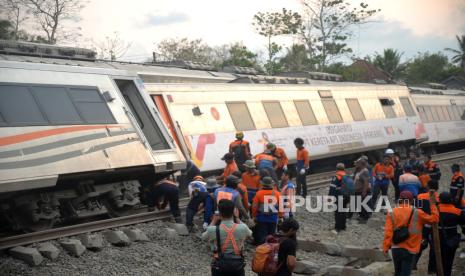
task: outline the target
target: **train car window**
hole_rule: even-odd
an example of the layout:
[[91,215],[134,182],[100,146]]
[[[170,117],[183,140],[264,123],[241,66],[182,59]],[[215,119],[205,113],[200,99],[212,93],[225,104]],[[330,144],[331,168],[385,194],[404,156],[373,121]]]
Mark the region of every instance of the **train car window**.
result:
[[446,118],[444,114],[441,106],[434,106],[435,109],[437,114],[438,114],[438,121],[440,121],[441,122],[446,120]]
[[69,91],[71,97],[77,109],[81,116],[87,123],[96,124],[112,124],[116,122],[112,114],[103,98],[97,89],[85,88],[70,88]]
[[314,113],[309,101],[307,100],[295,100],[294,103],[298,113],[300,119],[302,123],[302,125],[314,125],[318,124],[317,120]]
[[396,118],[396,115],[394,109],[393,110],[394,101],[390,99],[382,98],[380,100],[381,106],[382,104],[383,111],[385,114],[386,118]]
[[15,85],[10,84],[6,85],[0,85],[0,113],[2,114],[3,118],[8,126],[19,126],[42,125],[48,125],[48,123],[41,112],[37,103],[27,86]]
[[273,128],[278,128],[287,127],[288,123],[281,106],[280,102],[276,101],[271,102],[271,101],[267,102],[262,102],[264,108],[270,123]]
[[452,106],[452,107],[456,115],[457,120],[462,120],[462,108],[460,106],[456,105]]
[[343,121],[336,103],[333,99],[324,99],[326,98],[322,99],[322,103],[326,112],[328,118],[331,124],[332,123],[342,123]]
[[47,118],[50,123],[54,125],[61,124],[80,124],[84,121],[80,117],[69,96],[65,87],[54,87],[36,86],[31,87],[35,98],[39,104],[43,113]]
[[425,122],[434,122],[434,119],[432,111],[430,106],[423,106],[424,111],[426,116],[426,118]]
[[433,118],[433,122],[439,122],[440,120],[440,119],[437,108],[435,107],[437,106],[430,106],[430,108]]
[[411,117],[416,115],[414,110],[412,106],[408,97],[400,97],[399,99],[403,108],[404,112],[405,112],[406,116]]
[[227,102],[226,104],[227,106],[235,127],[237,131],[255,130],[256,128],[251,116],[248,108],[246,103],[244,102]]
[[422,122],[428,122],[428,119],[426,115],[425,108],[422,106],[417,106],[418,111],[420,118]]
[[359,103],[358,99],[346,99],[347,104],[354,120],[357,121],[363,121],[365,120],[365,116],[363,112]]
[[458,114],[455,110],[454,106],[450,105],[446,107],[448,108],[447,109],[450,116],[451,120],[455,121],[459,120],[459,118]]
[[450,121],[451,119],[451,117],[448,111],[447,106],[441,106],[442,112],[444,116],[445,120],[446,121]]

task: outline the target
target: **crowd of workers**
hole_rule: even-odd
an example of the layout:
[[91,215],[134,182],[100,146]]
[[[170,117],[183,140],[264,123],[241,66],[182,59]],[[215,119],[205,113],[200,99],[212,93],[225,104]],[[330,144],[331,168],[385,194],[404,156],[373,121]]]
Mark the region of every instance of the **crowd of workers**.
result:
[[[269,198],[275,197],[276,203],[280,202],[280,197],[285,195],[287,206],[292,205],[294,195],[307,196],[306,176],[309,170],[309,151],[305,149],[303,139],[297,137],[294,141],[297,157],[295,170],[288,170],[289,161],[284,150],[271,143],[267,144],[263,152],[253,156],[242,132],[238,132],[228,151],[223,157],[225,168],[220,176],[204,179],[198,169],[192,163],[188,164],[187,175],[190,200],[186,212],[186,224],[191,232],[194,228],[194,216],[203,210],[203,238],[209,240],[214,256],[212,264],[212,275],[244,275],[244,261],[241,253],[246,239],[251,238],[257,246],[266,244],[270,248],[273,241],[271,237],[279,237],[274,240],[279,246],[276,270],[272,275],[291,275],[295,267],[296,235],[299,225],[291,211],[284,212],[277,206],[274,210],[264,210],[265,203],[270,203]],[[464,179],[458,164],[451,165],[453,174],[449,192],[438,193],[438,182],[441,177],[441,171],[428,155],[424,163],[420,161],[416,153],[412,151],[404,165],[400,165],[400,157],[392,149],[387,149],[381,161],[371,166],[367,157],[363,156],[356,160],[354,173],[349,175],[346,171],[343,163],[336,164],[336,173],[330,184],[329,194],[342,201],[342,206],[346,207],[353,196],[359,196],[362,200],[370,196],[370,206],[375,206],[380,195],[387,197],[390,184],[395,188],[395,200],[400,203],[386,215],[385,233],[383,249],[386,253],[391,249],[396,275],[410,275],[412,269],[416,269],[416,265],[424,249],[430,246],[428,271],[432,273],[436,271],[435,256],[431,225],[439,222],[440,249],[444,274],[450,276],[455,252],[458,247],[461,237],[457,230],[459,226],[465,227]],[[165,179],[156,183],[151,192],[149,208],[164,208],[168,203],[177,222],[181,221],[178,204],[179,198],[176,183]],[[335,232],[346,230],[346,221],[353,213],[337,209],[335,213]],[[364,224],[371,216],[369,209],[361,208],[358,220]],[[296,183],[292,182],[293,175],[296,175]],[[259,262],[254,259],[254,267]],[[262,251],[257,247],[257,254]]]

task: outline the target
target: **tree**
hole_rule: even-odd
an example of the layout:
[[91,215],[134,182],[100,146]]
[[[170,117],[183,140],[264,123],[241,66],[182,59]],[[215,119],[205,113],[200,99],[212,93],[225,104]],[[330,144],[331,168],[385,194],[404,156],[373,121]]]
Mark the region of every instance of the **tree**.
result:
[[12,25],[10,21],[6,20],[0,20],[0,39],[4,39],[6,40],[11,39],[12,35]]
[[447,56],[441,53],[432,53],[427,52],[425,53],[420,53],[408,64],[406,72],[406,80],[408,84],[421,84],[431,82],[439,82],[443,80],[447,75],[448,71],[448,65],[449,65]]
[[376,53],[373,59],[373,64],[379,68],[383,70],[389,74],[395,79],[396,79],[402,76],[406,68],[406,65],[401,63],[400,61],[403,54],[394,49],[388,48],[389,49],[384,49],[383,54]]
[[299,34],[301,39],[307,46],[309,53],[309,57],[316,60],[320,67],[324,68],[328,63],[341,56],[352,52],[352,48],[348,47],[346,41],[353,36],[353,27],[358,26],[365,23],[380,10],[372,9],[368,9],[368,4],[360,3],[360,7],[352,7],[347,0],[301,0],[304,10],[303,22],[306,24],[301,26]]
[[0,3],[3,9],[3,12],[8,19],[10,23],[11,27],[11,35],[9,39],[19,40],[22,36],[24,38],[25,31],[20,30],[22,23],[29,19],[28,15],[30,14],[30,10],[24,4],[23,0],[0,0]]
[[276,59],[276,55],[282,50],[282,46],[272,41],[272,38],[283,35],[297,34],[302,25],[302,20],[299,14],[283,8],[281,12],[268,12],[264,13],[260,12],[254,15],[252,24],[257,32],[259,34],[267,38],[268,41],[267,46],[267,52],[268,56],[267,63],[264,65],[266,70],[269,75],[273,75],[281,70],[281,65]]
[[457,34],[456,38],[458,43],[458,48],[459,50],[448,48],[446,48],[446,50],[455,54],[452,58],[452,61],[457,64],[462,68],[465,69],[465,35],[462,35],[460,38]]
[[209,55],[212,51],[212,48],[206,44],[200,39],[189,40],[188,38],[169,38],[163,40],[157,44],[156,49],[157,57],[157,61],[184,61],[203,62],[208,63],[210,60]]
[[72,39],[78,34],[74,31],[68,30],[67,32],[63,26],[63,21],[79,21],[80,17],[77,15],[84,6],[84,0],[23,0],[26,6],[29,7],[37,22],[40,28],[46,35],[47,43],[51,44],[55,44],[58,39]]
[[301,71],[313,69],[313,65],[309,59],[307,50],[305,45],[301,44],[293,44],[291,47],[287,48],[287,52],[285,56],[280,60],[285,70],[290,71]]
[[127,42],[121,39],[118,32],[114,32],[112,36],[106,36],[104,40],[98,41],[93,43],[97,51],[99,59],[108,59],[114,61],[123,56],[131,46],[132,44],[131,42]]
[[233,66],[252,67],[257,67],[257,54],[254,53],[247,49],[247,47],[241,43],[235,43],[227,47],[228,54],[226,58],[225,58],[223,62],[223,66],[227,66],[229,65]]

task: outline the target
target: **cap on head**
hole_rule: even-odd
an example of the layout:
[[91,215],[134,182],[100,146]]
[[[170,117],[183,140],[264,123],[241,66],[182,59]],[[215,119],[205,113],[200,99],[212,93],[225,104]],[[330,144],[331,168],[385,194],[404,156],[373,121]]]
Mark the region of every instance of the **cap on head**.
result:
[[413,194],[409,191],[402,191],[399,196],[400,200],[401,199],[412,201],[413,199]]
[[385,154],[387,155],[391,155],[395,153],[394,150],[393,150],[389,148],[387,150],[386,148]]
[[227,187],[231,187],[235,188],[240,181],[239,182],[239,178],[233,175],[229,175],[226,179],[226,181],[225,182]]
[[362,156],[354,162],[356,163],[354,164],[359,164],[365,166],[363,165],[367,165],[367,159],[364,158],[367,156]]
[[336,170],[345,170],[345,166],[344,163],[337,163],[336,168]]
[[207,189],[218,188],[219,186],[217,182],[216,178],[210,177],[212,178],[208,178],[206,182],[206,187]]
[[412,166],[409,164],[405,164],[403,168],[405,172],[411,172],[412,170]]
[[449,192],[445,191],[445,192],[440,193],[439,197],[440,203],[445,204],[451,204],[453,202],[451,194]]
[[274,183],[273,179],[271,177],[267,176],[263,178],[262,181],[262,185],[266,187],[273,187]]
[[246,160],[244,164],[245,167],[251,169],[256,168],[255,163],[253,160]]
[[229,161],[227,160],[232,160],[234,159],[234,155],[231,153],[227,153],[220,159],[222,160]]
[[242,139],[244,137],[244,133],[242,131],[238,131],[237,133],[236,131],[235,137],[238,139]]
[[198,175],[194,177],[193,180],[202,181],[204,181],[204,178],[200,175]]
[[267,149],[272,151],[273,150],[277,149],[276,148],[276,145],[272,143],[268,143],[266,146]]

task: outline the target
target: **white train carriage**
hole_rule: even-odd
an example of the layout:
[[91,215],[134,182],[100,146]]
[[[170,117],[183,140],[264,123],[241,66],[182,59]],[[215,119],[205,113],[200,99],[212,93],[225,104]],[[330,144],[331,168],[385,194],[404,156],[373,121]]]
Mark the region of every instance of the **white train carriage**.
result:
[[[130,74],[125,71],[86,67],[7,61],[0,59],[0,221],[6,220],[11,226],[32,231],[50,227],[58,220],[82,218],[104,214],[121,215],[141,203],[139,198],[141,185],[185,167],[185,160],[159,116],[155,106],[148,96],[140,79],[134,74]],[[49,51],[57,50],[50,46]]]
[[434,153],[436,148],[450,144],[465,143],[465,91],[436,89],[415,87],[411,87],[411,96],[417,107],[420,117],[424,124],[429,139],[420,145],[427,151]]
[[[272,142],[284,148],[291,159],[295,159],[296,151],[292,141],[297,137],[304,138],[313,160],[356,153],[373,151],[390,147],[400,150],[406,147],[427,139],[422,123],[413,105],[407,87],[396,85],[383,85],[321,81],[300,79],[292,79],[303,84],[242,84],[238,83],[218,84],[153,84],[145,83],[147,90],[155,102],[176,141],[192,160],[204,171],[216,170],[225,167],[220,158],[227,150],[229,143],[233,140],[235,131],[245,131],[245,137],[251,144],[251,150],[254,154],[263,151],[266,142]],[[273,82],[279,83],[290,82],[288,78],[274,78]],[[262,81],[270,83],[270,79]]]

